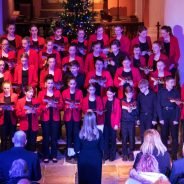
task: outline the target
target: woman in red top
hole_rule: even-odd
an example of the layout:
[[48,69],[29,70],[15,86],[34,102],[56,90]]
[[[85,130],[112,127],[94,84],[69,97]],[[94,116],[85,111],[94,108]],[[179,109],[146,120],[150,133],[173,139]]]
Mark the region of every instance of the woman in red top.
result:
[[47,59],[47,64],[41,72],[40,75],[40,86],[38,87],[43,88],[45,87],[45,77],[49,74],[53,75],[55,84],[55,88],[59,90],[60,90],[62,86],[61,85],[62,77],[62,73],[60,68],[56,67],[56,64],[55,57],[51,56],[50,55]]
[[61,57],[62,57],[66,56],[68,49],[68,38],[62,35],[63,31],[63,28],[60,26],[55,26],[53,32],[54,30],[54,35],[50,37],[51,41],[52,39],[54,44],[54,49],[58,51],[60,53]]
[[147,28],[143,26],[141,26],[138,31],[138,36],[137,36],[132,40],[131,45],[131,52],[132,54],[134,45],[139,44],[141,49],[141,55],[145,57],[145,58],[147,62],[150,54],[150,52],[152,48],[151,42],[151,38],[148,36],[147,35]]
[[88,51],[90,51],[92,47],[92,43],[96,41],[99,41],[100,42],[103,49],[109,46],[109,38],[107,34],[105,32],[104,34],[104,29],[102,25],[98,25],[96,29],[96,32],[94,34],[90,35],[88,45]]
[[105,58],[106,56],[101,52],[102,50],[101,43],[98,41],[94,42],[92,44],[92,50],[93,50],[92,52],[87,54],[85,61],[85,64],[84,69],[86,74],[90,71],[94,70],[95,68],[95,60],[99,57]]
[[120,49],[121,51],[127,53],[125,54],[129,54],[130,50],[130,41],[128,37],[123,34],[123,27],[120,25],[115,25],[114,30],[115,36],[111,38],[111,42],[114,40],[119,40],[120,42]]
[[172,74],[167,70],[165,68],[165,62],[161,60],[157,62],[157,69],[156,71],[151,73],[150,76],[150,85],[151,89],[155,92],[157,92],[165,86],[165,77],[169,76]]
[[46,65],[47,61],[47,58],[50,56],[54,56],[56,60],[56,66],[60,68],[61,66],[61,59],[60,55],[58,51],[54,50],[54,45],[53,40],[49,39],[47,39],[46,44],[46,48],[45,48],[41,51],[39,53],[39,68],[42,69],[44,69],[42,68]]
[[7,34],[6,34],[1,37],[7,38],[9,42],[11,48],[15,49],[19,49],[21,47],[22,43],[21,44],[22,38],[22,37],[16,34],[15,35],[16,27],[15,29],[15,24],[11,22],[11,23],[8,24],[6,30],[7,30]]
[[163,44],[165,51],[165,52],[169,59],[169,70],[172,74],[174,76],[176,72],[178,67],[178,63],[180,56],[180,51],[179,44],[177,39],[171,32],[171,28],[168,26],[162,26],[161,29],[161,36],[160,40]]
[[85,38],[85,30],[81,28],[79,28],[77,34],[77,39],[73,40],[72,43],[76,44],[77,50],[77,55],[79,55],[79,56],[84,58],[85,55],[86,57],[88,45],[88,42]]
[[[69,51],[69,55],[63,58],[62,62],[62,66],[66,65],[75,60],[77,60],[80,66],[80,72],[84,72],[84,66],[83,59],[81,57],[77,56],[76,52],[77,52],[76,44],[72,44],[69,46],[68,53]],[[63,70],[65,70],[64,67]]]
[[120,101],[115,96],[115,91],[116,91],[114,87],[109,87],[107,90],[106,95],[103,99],[104,107],[106,111],[105,112],[105,120],[103,133],[104,137],[104,159],[107,160],[109,159],[111,161],[115,160],[116,156],[116,132],[120,125],[121,112]]
[[88,110],[89,109],[90,109],[96,114],[97,118],[97,125],[103,125],[104,123],[104,110],[103,103],[101,97],[95,95],[96,88],[95,87],[93,84],[90,84],[87,89],[88,93],[86,97],[84,99],[83,97],[82,106],[82,112],[85,114]]
[[43,49],[43,48],[45,44],[45,40],[44,38],[39,36],[38,33],[38,29],[36,25],[32,24],[30,27],[29,31],[30,33],[30,44],[31,48],[32,48],[38,52],[42,49]]
[[144,76],[150,73],[149,72],[148,70],[140,70],[142,69],[140,68],[144,69],[145,66],[146,68],[146,62],[145,58],[141,55],[141,52],[140,45],[136,44],[135,46],[134,44],[133,51],[133,55],[131,59],[132,63],[132,66],[135,68],[139,69],[140,73],[141,71],[142,76]]
[[8,40],[6,38],[2,38],[1,43],[0,54],[0,58],[3,58],[6,63],[7,68],[11,71],[14,69],[16,62],[16,53],[15,51],[10,49]]
[[67,143],[67,159],[70,161],[75,154],[74,150],[76,144],[77,146],[78,144],[79,139],[78,138],[80,126],[81,116],[82,99],[83,99],[82,91],[78,89],[76,89],[76,81],[74,77],[71,77],[68,82],[68,89],[65,89],[62,93],[63,100],[64,104],[64,115],[63,119],[65,123],[66,127]]
[[103,59],[99,57],[99,58],[96,59],[95,64],[95,70],[92,71],[87,74],[84,86],[86,87],[84,88],[87,88],[89,84],[93,83],[95,86],[96,90],[96,94],[97,96],[101,96],[101,97],[105,95],[106,89],[107,88],[110,86],[113,86],[113,81],[111,76],[109,72],[104,70],[103,71],[104,63]]
[[141,75],[138,69],[131,66],[131,62],[129,58],[127,57],[122,61],[122,65],[123,67],[118,68],[116,71],[114,79],[114,85],[117,89],[118,87],[118,98],[122,99],[124,95],[123,91],[127,84],[128,84],[136,89],[137,89],[139,81],[141,80]]
[[32,86],[26,86],[24,89],[25,93],[25,97],[19,99],[16,105],[16,114],[18,118],[20,126],[20,130],[25,131],[27,139],[27,143],[26,148],[31,151],[36,151],[36,142],[37,134],[39,127],[39,123],[38,118],[41,112],[39,106],[39,104],[38,99],[33,98],[34,94],[34,88],[33,90]]
[[164,54],[162,52],[163,49],[162,48],[161,42],[157,41],[153,42],[152,46],[153,54],[150,55],[148,62],[148,66],[152,68],[153,68],[154,72],[156,70],[156,66],[158,61],[162,60],[165,64],[165,65],[167,68],[168,70],[169,68],[168,57]]
[[[51,158],[54,163],[57,162],[57,142],[60,124],[61,117],[60,116],[60,112],[63,106],[61,94],[59,90],[54,89],[54,79],[52,75],[50,74],[49,73],[45,79],[45,84],[46,88],[39,92],[38,98],[41,104],[41,111],[42,109],[41,116],[42,127],[43,143],[42,141],[44,161],[46,163],[50,162],[49,161],[50,156],[52,157]],[[51,150],[49,150],[49,147],[51,147]]]
[[27,53],[27,54],[29,58],[29,65],[33,65],[35,66],[35,70],[38,71],[38,55],[37,51],[33,50],[35,49],[30,48],[30,38],[28,37],[24,37],[22,40],[22,47],[23,48],[19,49],[17,57],[17,61],[19,65],[21,62],[21,56],[23,53]]
[[15,114],[15,107],[17,100],[17,96],[16,94],[11,92],[11,83],[6,81],[2,84],[3,92],[4,93],[0,93],[0,103],[1,103],[8,106],[4,106],[0,107],[0,131],[1,145],[1,149],[2,151],[9,148],[10,147],[12,142],[11,141],[14,134],[16,130],[16,126],[17,120]]
[[2,92],[2,88],[1,90],[2,84],[5,80],[6,81],[12,82],[12,76],[9,70],[5,70],[5,64],[4,60],[0,58],[0,92]]
[[17,65],[15,69],[14,76],[14,83],[20,85],[22,85],[24,87],[28,85],[32,86],[35,89],[38,83],[38,78],[37,71],[33,65],[29,65],[28,62],[29,64],[29,55],[28,57],[27,53],[23,53],[21,56],[21,64]]

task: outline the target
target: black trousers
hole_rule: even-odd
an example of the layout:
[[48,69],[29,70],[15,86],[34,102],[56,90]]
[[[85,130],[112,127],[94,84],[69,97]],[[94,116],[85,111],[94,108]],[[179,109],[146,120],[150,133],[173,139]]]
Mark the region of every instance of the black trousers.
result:
[[[134,122],[130,121],[125,121],[127,122],[121,122],[121,126],[122,138],[122,153],[123,155],[127,155],[133,152],[135,148],[135,122],[133,121]],[[129,143],[129,148],[128,145],[128,141]]]
[[36,143],[37,135],[37,131],[34,131],[30,129],[26,130],[28,131],[25,131],[27,139],[26,149],[30,151],[34,151],[32,152],[36,151]]
[[[57,144],[58,134],[59,126],[59,122],[52,121],[48,121],[46,122],[42,122],[42,127],[43,143],[42,144],[43,148],[43,152],[44,158],[49,158],[51,155],[51,158],[56,158],[57,156]],[[51,147],[51,151],[50,152],[49,146]]]
[[171,109],[172,110],[164,110],[163,108],[163,113],[164,125],[161,125],[161,137],[163,142],[166,147],[167,147],[167,144],[168,138],[171,132],[172,142],[172,156],[175,157],[177,156],[178,146],[178,137],[179,125],[174,125],[173,123],[175,116],[175,110]]
[[144,132],[149,129],[153,128],[152,121],[152,115],[150,114],[143,114],[143,112],[140,116],[140,130],[141,138],[141,142],[143,142]]
[[1,147],[1,151],[3,151],[9,149],[11,146],[12,148],[12,138],[16,130],[16,125],[11,125],[13,124],[9,121],[5,121],[3,125],[1,126],[0,127],[0,131]]
[[67,141],[67,148],[70,148],[74,147],[74,149],[76,144],[77,146],[79,139],[79,134],[80,126],[80,122],[76,122],[72,120],[70,121],[65,122],[66,129]]
[[104,159],[108,159],[113,160],[116,158],[116,132],[112,127],[111,125],[104,125],[103,135],[104,137]]

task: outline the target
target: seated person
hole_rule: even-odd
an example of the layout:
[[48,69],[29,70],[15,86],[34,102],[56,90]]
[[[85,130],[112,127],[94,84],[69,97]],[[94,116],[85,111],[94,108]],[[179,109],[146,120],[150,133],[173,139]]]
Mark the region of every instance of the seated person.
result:
[[136,168],[136,170],[134,169],[133,168],[130,172],[130,177],[126,182],[126,184],[138,184],[149,183],[153,183],[155,182],[162,177],[165,180],[167,180],[167,177],[159,172],[159,167],[158,162],[153,155],[149,154],[143,154]]

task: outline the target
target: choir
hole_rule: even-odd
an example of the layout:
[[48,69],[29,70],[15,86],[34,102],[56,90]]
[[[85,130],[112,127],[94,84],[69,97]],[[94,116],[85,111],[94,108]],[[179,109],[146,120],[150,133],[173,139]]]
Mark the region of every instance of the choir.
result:
[[[179,121],[183,122],[184,110],[183,106],[184,86],[181,86],[181,93],[179,90],[176,79],[180,51],[177,38],[173,35],[169,26],[165,26],[161,27],[161,38],[153,43],[148,35],[147,28],[143,26],[139,28],[137,36],[131,40],[124,35],[124,31],[121,25],[114,26],[114,35],[110,38],[105,32],[104,28],[100,25],[96,28],[95,33],[86,38],[85,33],[85,29],[79,28],[76,39],[72,40],[62,35],[63,27],[55,27],[53,31],[53,35],[48,38],[41,37],[38,33],[38,29],[36,25],[31,25],[29,31],[31,35],[23,38],[16,33],[15,24],[11,23],[7,25],[7,34],[1,35],[0,46],[0,127],[1,150],[6,150],[14,133],[17,128],[26,132],[27,138],[27,150],[36,151],[36,140],[39,128],[39,124],[41,124],[43,140],[42,142],[44,163],[48,163],[50,158],[53,162],[57,162],[57,141],[61,132],[61,121],[63,121],[66,129],[67,154],[67,159],[71,159],[75,157],[75,147],[79,142],[78,136],[81,128],[83,115],[90,109],[95,113],[97,120],[97,127],[102,130],[104,139],[104,159],[115,160],[116,156],[116,141],[118,132],[122,140],[122,146],[123,160],[133,160],[133,152],[135,148],[135,127],[140,125],[140,136],[142,141],[145,130],[152,128],[159,129],[163,143],[167,146],[169,133],[171,133],[172,141],[172,158],[177,158],[179,127]],[[64,112],[63,119],[61,119],[61,112]]]

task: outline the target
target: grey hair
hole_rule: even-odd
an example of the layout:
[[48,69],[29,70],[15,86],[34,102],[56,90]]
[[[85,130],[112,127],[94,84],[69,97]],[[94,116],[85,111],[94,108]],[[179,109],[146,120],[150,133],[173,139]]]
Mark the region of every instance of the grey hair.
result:
[[15,132],[14,136],[13,136],[12,140],[14,144],[14,146],[20,146],[24,147],[27,141],[26,139],[26,135],[24,131],[18,130],[20,131]]
[[29,174],[29,172],[27,164],[25,160],[21,159],[16,159],[18,160],[13,161],[11,168],[9,171],[9,176],[10,178],[23,177],[27,177]]

